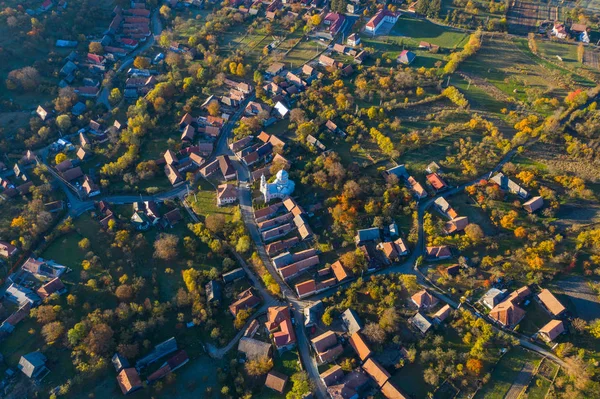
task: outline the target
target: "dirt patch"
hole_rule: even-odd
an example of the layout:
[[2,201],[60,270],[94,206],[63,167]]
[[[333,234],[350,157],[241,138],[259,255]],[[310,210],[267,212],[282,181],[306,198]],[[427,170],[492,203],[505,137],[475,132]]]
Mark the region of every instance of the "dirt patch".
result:
[[562,303],[566,306],[568,310],[576,316],[589,322],[597,318],[600,313],[600,300],[594,291],[587,285],[587,280],[579,276],[573,276],[566,279],[560,280],[556,282],[557,293]]
[[504,399],[517,399],[521,393],[528,384],[531,378],[533,372],[534,366],[530,363],[526,363],[523,367],[520,372],[515,379],[511,387],[507,393]]
[[547,171],[552,174],[563,175],[573,175],[581,178],[587,182],[596,183],[600,182],[600,168],[594,167],[590,167],[590,162],[587,160],[574,160],[565,154],[564,146],[544,143],[545,144],[536,145],[527,151],[527,156],[539,163],[543,164],[547,167]]

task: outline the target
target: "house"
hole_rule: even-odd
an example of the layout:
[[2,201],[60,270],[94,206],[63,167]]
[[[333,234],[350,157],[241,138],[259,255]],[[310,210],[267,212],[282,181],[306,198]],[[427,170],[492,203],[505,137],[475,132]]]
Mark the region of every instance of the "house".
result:
[[409,250],[407,245],[403,238],[400,237],[394,241],[395,247],[396,245],[396,250],[398,254],[398,256],[403,256],[408,255],[410,251]]
[[77,158],[82,161],[90,157],[91,155],[92,154],[88,151],[87,151],[82,147],[80,148],[79,148],[76,154]]
[[302,68],[302,73],[307,76],[312,76],[314,72],[314,68],[307,64],[304,64]]
[[301,299],[307,296],[311,295],[316,292],[316,284],[315,280],[309,280],[295,285],[295,289],[299,298]]
[[399,55],[397,58],[397,62],[406,65],[410,65],[416,58],[416,54],[411,51],[407,50],[403,50]]
[[412,176],[407,177],[407,181],[411,189],[417,198],[417,199],[421,199],[427,197],[427,193],[420,183],[415,180]]
[[246,359],[250,360],[261,359],[266,357],[271,358],[272,348],[271,344],[247,337],[242,337],[238,344],[238,351],[245,354]]
[[345,268],[339,260],[331,264],[331,269],[335,277],[338,282],[341,282],[350,277],[349,271]]
[[409,177],[408,173],[404,164],[393,167],[387,170],[385,174],[387,176],[393,175],[399,178],[400,179],[406,179]]
[[411,296],[411,301],[420,309],[429,310],[436,306],[439,301],[436,297],[430,294],[427,290],[424,289]]
[[532,198],[523,204],[523,207],[527,212],[532,213],[543,207],[544,202],[542,197],[541,196],[537,196]]
[[517,299],[509,297],[504,301],[497,305],[490,311],[489,315],[493,320],[507,328],[513,328],[522,320],[525,315],[525,311],[518,306],[517,305]]
[[359,246],[371,241],[377,241],[381,240],[381,233],[379,227],[373,227],[371,228],[358,230],[355,238],[355,242],[357,246]]
[[432,188],[437,192],[441,191],[447,188],[448,187],[446,183],[441,177],[439,174],[435,173],[431,173],[426,176],[427,181]]
[[222,297],[222,287],[220,283],[215,280],[210,280],[205,286],[205,290],[208,303],[209,302],[220,301]]
[[359,357],[361,361],[365,361],[370,357],[372,353],[370,349],[366,343],[363,336],[359,332],[355,332],[350,336],[349,342],[352,347]]
[[488,290],[480,300],[483,304],[491,310],[497,305],[506,297],[507,291],[506,289],[500,290],[497,288],[492,288]]
[[36,110],[36,114],[43,120],[41,121],[46,121],[46,120],[48,117],[49,113],[45,108],[40,105],[41,106],[38,106]]
[[178,170],[173,165],[169,164],[168,163],[165,167],[165,173],[170,183],[174,186],[178,186],[185,182],[182,176]]
[[183,220],[183,218],[178,208],[176,208],[164,214],[164,221],[168,226],[172,227],[178,222],[182,220]]
[[37,351],[22,355],[19,361],[18,369],[29,378],[35,380],[40,380],[44,378],[49,372],[45,364],[47,359],[41,352]]
[[338,357],[343,351],[341,344],[339,344],[336,333],[332,331],[328,331],[310,340],[315,351],[318,362],[320,364],[328,363]]
[[335,365],[320,374],[320,378],[326,387],[332,386],[341,380],[344,376],[344,372],[339,365]]
[[254,293],[251,287],[237,295],[237,300],[228,307],[232,315],[235,317],[240,310],[252,309],[257,306],[260,302],[260,297],[254,294]]
[[385,242],[378,245],[378,249],[380,249],[390,261],[397,261],[399,258],[398,252],[396,248],[396,245],[392,242]]
[[564,24],[563,24],[559,22],[555,22],[552,29],[552,35],[556,36],[559,39],[566,39],[567,37],[567,32],[565,27]]
[[281,72],[282,72],[285,67],[285,64],[281,62],[275,62],[268,67],[270,68],[267,68],[266,73],[271,76],[273,76],[277,75]]
[[348,37],[347,42],[348,46],[355,47],[359,45],[360,43],[360,38],[358,34],[357,33],[353,33],[349,36]]
[[229,156],[223,155],[216,157],[219,162],[219,166],[225,180],[229,180],[236,179],[237,177],[237,173],[230,160]]
[[267,308],[267,320],[265,324],[267,329],[273,338],[273,341],[277,349],[281,352],[293,348],[296,343],[296,338],[290,314],[290,308],[286,306],[277,306]]
[[1,241],[0,242],[0,256],[7,258],[9,258],[16,254],[18,252],[18,248],[7,242]]
[[83,176],[83,172],[81,168],[82,167],[76,167],[65,171],[62,175],[63,179],[69,182],[70,182]]
[[46,261],[40,258],[36,259],[30,257],[22,266],[22,269],[31,273],[35,275],[50,278],[58,277],[63,274],[66,270],[66,266],[59,265],[51,261]]
[[230,149],[235,153],[245,148],[251,143],[254,138],[254,136],[247,136],[243,138],[234,142],[229,145]]
[[309,134],[306,138],[307,143],[311,146],[316,148],[322,151],[324,151],[326,150],[326,146],[316,138],[313,136]]
[[457,217],[458,217],[458,215],[456,211],[452,208],[445,198],[440,196],[441,197],[436,198],[434,202],[436,209],[446,217],[451,220]]
[[337,34],[343,26],[345,19],[345,15],[335,12],[331,12],[326,15],[323,21],[324,25],[328,26],[331,33],[333,35]]
[[120,387],[123,394],[126,395],[135,391],[142,388],[142,382],[139,375],[137,369],[133,368],[125,368],[121,370],[117,376],[117,381]]
[[151,383],[160,379],[173,372],[189,362],[189,358],[185,350],[180,350],[173,356],[163,363],[160,368],[150,375],[148,377],[146,382]]
[[405,395],[400,392],[400,391],[392,382],[388,381],[381,388],[381,392],[385,398],[390,399],[408,399]]
[[85,193],[88,197],[92,197],[100,194],[100,189],[98,185],[92,181],[90,177],[86,175],[84,177],[84,181],[82,185],[82,188]]
[[426,169],[425,169],[427,173],[431,174],[436,173],[442,173],[442,171],[440,165],[435,162],[432,162],[427,165]]
[[500,172],[491,178],[491,181],[495,183],[500,186],[503,191],[508,191],[513,194],[517,195],[523,199],[525,199],[529,196],[528,192],[512,180]]
[[268,373],[265,383],[265,386],[281,394],[284,394],[286,384],[288,380],[288,376],[273,370]]
[[435,322],[436,321],[439,323],[443,322],[450,314],[451,313],[451,309],[450,305],[447,304],[444,306],[435,313],[433,317]]
[[305,328],[309,328],[317,324],[318,321],[324,310],[323,303],[320,301],[313,302],[304,308],[305,323]]
[[237,186],[230,184],[222,184],[217,187],[217,206],[221,206],[234,203],[237,199]]
[[369,33],[373,35],[377,34],[380,28],[386,23],[395,24],[401,14],[392,12],[385,8],[377,12],[367,23],[365,27],[365,32]]
[[319,64],[326,67],[330,67],[336,65],[336,61],[334,59],[323,54],[318,59]]
[[542,327],[538,332],[539,337],[548,342],[550,342],[557,338],[561,334],[566,332],[565,326],[563,321],[554,319]]
[[463,231],[467,226],[469,223],[468,217],[464,216],[460,216],[462,217],[457,217],[447,222],[444,229],[446,234],[451,234],[457,232]]
[[350,336],[362,329],[362,323],[355,311],[351,309],[347,309],[341,314],[342,324]]
[[559,317],[563,315],[566,311],[566,309],[551,292],[547,289],[543,289],[537,296],[537,300],[548,313],[554,317]]
[[196,129],[190,125],[187,125],[184,129],[180,139],[183,141],[192,142],[194,139]]
[[392,376],[375,360],[370,358],[362,365],[362,369],[374,380],[378,387],[382,387],[388,380]]
[[452,257],[451,251],[449,247],[444,245],[445,246],[438,246],[426,247],[426,258],[431,261],[436,261],[448,259]]
[[409,319],[409,323],[424,335],[431,328],[432,324],[427,318],[419,312],[417,312],[414,316]]
[[36,291],[42,300],[50,296],[55,293],[59,295],[66,293],[66,288],[60,279],[56,277],[43,285]]
[[129,363],[126,358],[125,358],[121,355],[119,353],[115,353],[111,359],[111,361],[117,373],[126,368],[130,368]]

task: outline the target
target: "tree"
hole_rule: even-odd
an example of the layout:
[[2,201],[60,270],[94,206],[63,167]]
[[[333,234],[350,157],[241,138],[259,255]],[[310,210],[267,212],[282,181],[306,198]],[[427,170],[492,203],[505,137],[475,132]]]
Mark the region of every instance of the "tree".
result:
[[66,160],[67,160],[67,158],[66,154],[62,153],[58,153],[55,157],[55,162],[57,165]]
[[330,307],[324,313],[322,317],[322,321],[324,325],[329,326],[332,324],[333,320]]
[[304,371],[300,371],[292,375],[291,380],[293,385],[291,390],[286,394],[286,399],[302,399],[306,394],[314,391],[313,385],[309,378],[308,374]]
[[376,323],[369,323],[362,329],[362,334],[371,342],[375,344],[381,344],[385,342],[386,338],[386,332],[382,329],[380,325]]
[[379,325],[384,331],[389,332],[393,332],[397,330],[400,321],[400,317],[394,307],[386,308],[380,317]]
[[58,315],[58,311],[60,310],[60,306],[43,305],[31,310],[31,315],[36,318],[37,322],[41,324],[45,325],[52,322],[56,320]]
[[151,63],[149,58],[140,56],[137,56],[134,60],[134,67],[138,69],[147,69],[150,67]]
[[89,45],[89,52],[95,54],[101,54],[104,52],[103,47],[101,43],[96,41],[92,41]]
[[64,130],[68,130],[71,126],[71,120],[69,116],[67,115],[59,115],[56,120],[56,124],[59,129]]
[[225,226],[225,217],[221,214],[210,214],[212,215],[207,216],[205,222],[206,228],[210,231],[215,234],[218,234],[222,233]]
[[85,344],[87,348],[89,353],[101,355],[108,353],[112,347],[114,343],[113,338],[114,333],[111,327],[104,323],[100,323],[93,326],[85,340]]
[[240,237],[236,245],[236,251],[243,254],[247,253],[250,249],[251,243],[250,237],[247,236],[247,235],[243,235],[245,236]]
[[32,67],[26,67],[11,71],[8,75],[6,83],[8,89],[13,90],[21,89],[25,91],[32,91],[38,88],[41,80],[40,75],[36,68]]
[[250,316],[251,314],[249,310],[243,309],[239,311],[238,311],[235,318],[234,323],[234,328],[239,329],[243,328],[246,322]]
[[108,99],[111,104],[114,105],[120,102],[122,98],[122,94],[119,88],[113,88],[110,92],[109,97]]
[[467,359],[466,365],[467,369],[476,375],[480,375],[480,374],[483,369],[483,362],[478,359],[472,358],[468,360]]
[[465,228],[465,233],[468,238],[474,243],[478,243],[482,241],[485,236],[484,232],[483,231],[480,226],[474,223],[469,223]]
[[207,109],[208,111],[211,116],[218,116],[220,112],[220,105],[218,101],[212,101],[208,104]]
[[439,373],[438,373],[432,368],[427,368],[424,373],[423,375],[424,379],[425,382],[430,385],[436,387],[439,383]]
[[532,53],[537,54],[538,52],[538,48],[537,43],[535,37],[535,33],[531,32],[528,35],[528,43],[529,47],[532,52]]
[[154,244],[154,250],[155,248],[154,257],[160,259],[167,261],[175,259],[178,254],[178,250],[179,238],[172,234],[161,233],[157,238]]
[[166,5],[162,5],[160,8],[159,12],[161,16],[165,19],[169,19],[171,15],[171,8]]
[[89,250],[91,243],[89,239],[84,237],[82,240],[80,240],[78,244],[79,248],[85,251]]
[[65,332],[65,328],[62,322],[58,321],[54,321],[54,322],[47,324],[43,326],[41,332],[45,339],[46,343],[51,344],[58,340]]
[[250,376],[258,377],[264,375],[270,371],[273,367],[273,362],[271,358],[265,356],[260,358],[251,360],[246,363],[245,368],[247,372]]
[[311,25],[316,26],[320,25],[321,21],[321,18],[319,14],[316,14],[310,17],[310,21]]
[[133,299],[134,295],[134,291],[131,285],[124,284],[122,285],[121,285],[115,290],[115,294],[119,300],[119,301],[124,302],[129,302]]
[[594,338],[599,339],[600,339],[600,319],[594,319],[589,325],[588,329],[590,333]]
[[583,64],[584,59],[585,49],[583,42],[579,42],[577,49],[577,56],[578,62]]

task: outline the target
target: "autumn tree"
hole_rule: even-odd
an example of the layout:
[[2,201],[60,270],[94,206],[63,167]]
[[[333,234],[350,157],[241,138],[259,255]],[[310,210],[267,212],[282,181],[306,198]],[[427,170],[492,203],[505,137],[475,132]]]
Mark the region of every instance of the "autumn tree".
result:
[[207,109],[208,111],[211,116],[218,116],[220,112],[220,105],[218,101],[212,101],[208,104]]
[[483,362],[478,359],[472,358],[468,360],[467,359],[466,365],[467,369],[476,375],[480,375],[480,374],[483,369]]
[[219,234],[222,233],[225,226],[225,217],[221,214],[212,214],[208,216],[207,215],[205,222],[206,228],[210,231],[215,234]]
[[361,332],[369,341],[375,344],[381,344],[385,342],[386,338],[386,333],[384,329],[380,325],[376,323],[368,323]]
[[56,124],[58,128],[64,131],[64,130],[68,130],[71,126],[71,120],[69,116],[67,115],[59,115],[56,119]]
[[268,373],[273,367],[273,362],[271,358],[265,356],[260,358],[251,360],[245,363],[245,368],[247,373],[251,376],[256,377],[264,375]]
[[101,43],[96,41],[92,41],[89,45],[89,52],[95,54],[103,54],[104,51]]
[[93,326],[85,339],[85,343],[86,347],[89,352],[94,354],[103,355],[108,353],[112,347],[114,343],[113,337],[114,333],[111,327],[104,323],[100,323]]
[[138,69],[147,69],[150,67],[151,63],[149,58],[140,56],[137,56],[134,60],[134,67]]
[[478,243],[482,241],[484,239],[485,235],[483,231],[479,225],[474,223],[469,223],[465,228],[465,233],[468,238],[474,243]]
[[115,294],[119,300],[119,301],[124,302],[129,302],[133,299],[134,295],[134,291],[131,285],[124,284],[120,286],[115,290]]
[[65,328],[62,322],[58,321],[55,321],[50,323],[43,326],[41,332],[45,339],[46,343],[51,344],[59,339],[65,332]]
[[237,312],[234,322],[234,327],[239,330],[239,329],[243,328],[246,322],[250,316],[250,311],[245,309],[242,309]]
[[32,91],[38,88],[40,83],[41,79],[40,75],[37,69],[33,67],[25,67],[20,69],[14,70],[9,73],[6,81],[6,85],[9,90],[14,90],[21,89],[25,91]]
[[161,233],[157,238],[154,244],[154,257],[160,259],[167,261],[172,260],[176,258],[178,254],[178,250],[179,238],[175,235],[171,234]]

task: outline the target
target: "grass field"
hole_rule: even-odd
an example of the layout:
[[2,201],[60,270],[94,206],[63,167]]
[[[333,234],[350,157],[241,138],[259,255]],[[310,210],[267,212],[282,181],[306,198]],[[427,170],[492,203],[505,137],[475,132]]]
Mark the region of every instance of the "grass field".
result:
[[540,362],[539,356],[523,349],[519,347],[514,347],[506,354],[502,358],[498,363],[492,373],[492,377],[489,383],[477,392],[475,399],[503,399],[506,394],[509,390],[520,371],[527,362],[531,362],[535,365]]
[[229,221],[238,205],[230,205],[221,207],[217,206],[216,199],[216,190],[206,180],[200,179],[199,182],[199,190],[198,192],[187,197],[188,202],[195,213],[203,218],[211,214],[223,214]]

